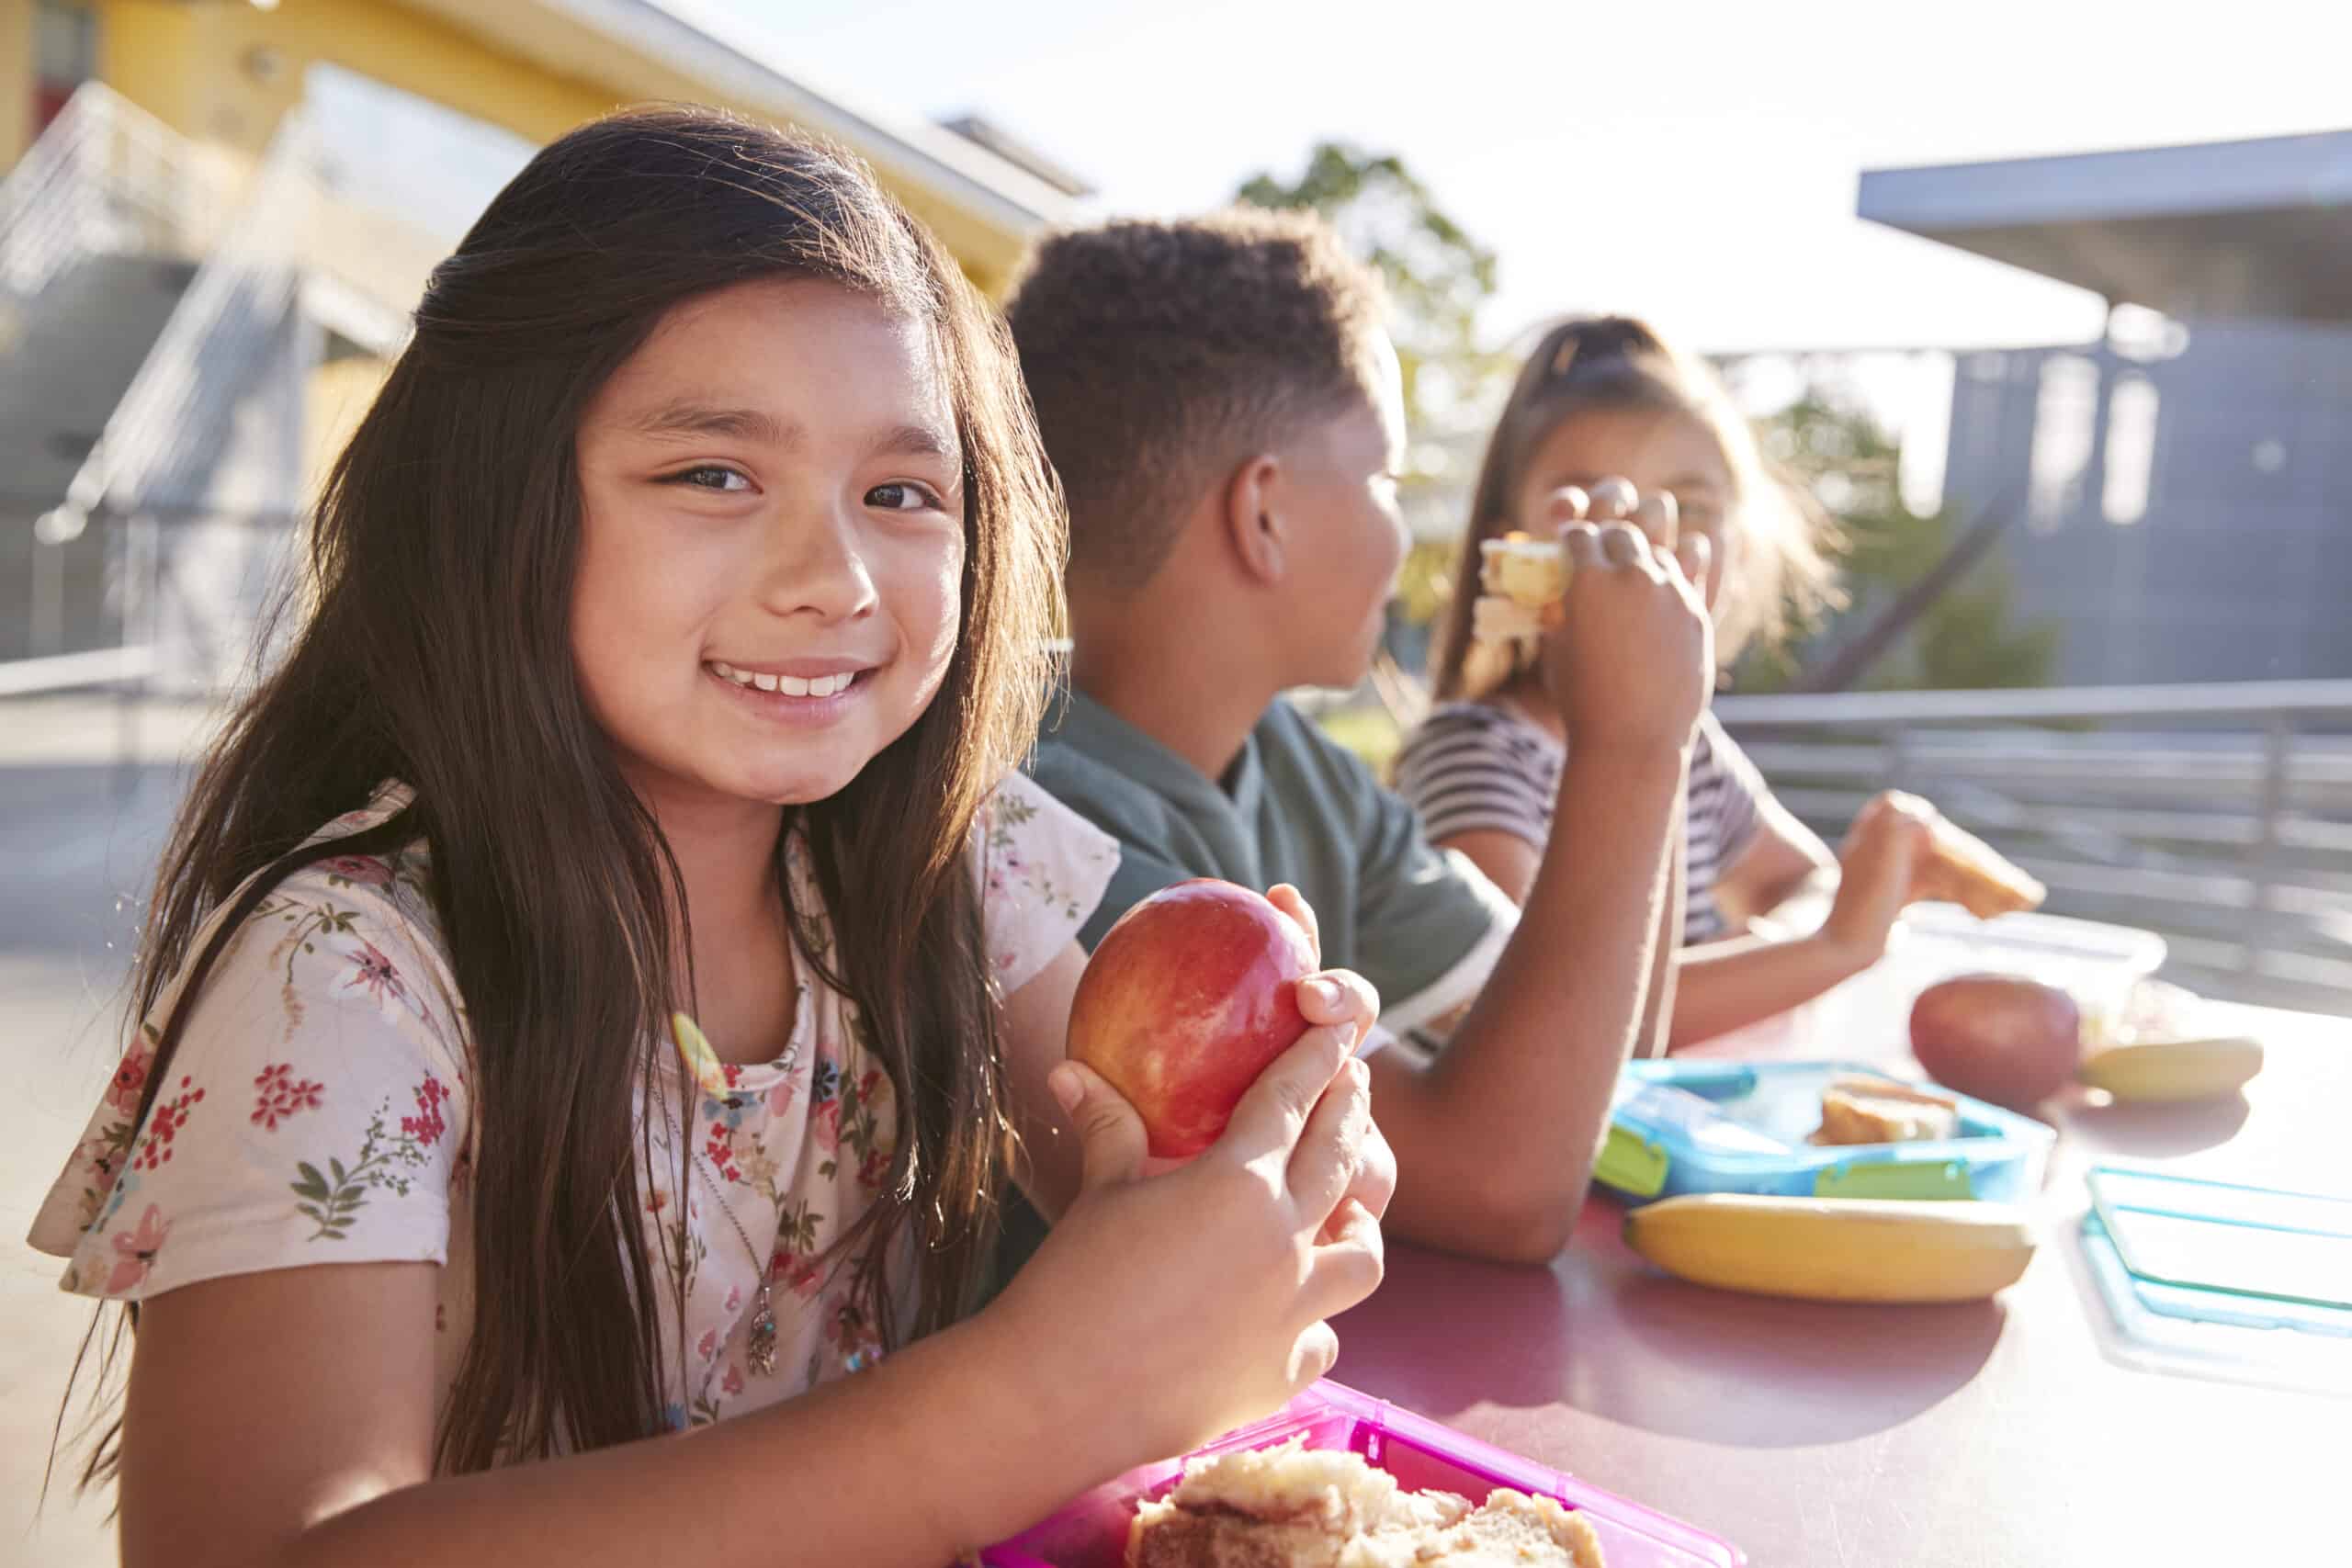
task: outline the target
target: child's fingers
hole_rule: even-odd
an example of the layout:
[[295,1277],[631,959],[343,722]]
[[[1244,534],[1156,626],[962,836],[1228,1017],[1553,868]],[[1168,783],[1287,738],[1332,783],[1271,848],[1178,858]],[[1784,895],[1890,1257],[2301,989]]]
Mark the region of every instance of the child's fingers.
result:
[[1600,559],[1600,529],[1589,521],[1566,525],[1560,532],[1559,537],[1565,555],[1573,569],[1585,570],[1598,566]]
[[1303,928],[1319,964],[1320,960],[1319,920],[1311,906],[1295,886],[1286,883],[1277,885],[1268,891],[1268,900]]
[[1297,989],[1298,1006],[1310,1025],[1353,1025],[1355,1043],[1361,1043],[1364,1032],[1379,1016],[1379,997],[1365,978],[1348,970],[1326,970],[1301,981]]
[[1291,1393],[1295,1395],[1327,1375],[1336,1364],[1340,1353],[1337,1334],[1327,1322],[1317,1321],[1302,1333],[1294,1345],[1289,1367],[1286,1371]]
[[1566,524],[1586,520],[1590,507],[1590,498],[1582,489],[1569,484],[1555,490],[1546,498],[1542,524],[1555,528]]
[[1600,556],[1610,566],[1656,571],[1649,542],[1631,524],[1612,521],[1600,529]]
[[1330,1082],[1313,1111],[1287,1165],[1286,1186],[1302,1221],[1302,1230],[1318,1235],[1354,1181],[1372,1127],[1368,1072],[1363,1062],[1351,1060]]
[[1324,1246],[1368,1247],[1376,1253],[1385,1249],[1377,1212],[1361,1202],[1351,1193],[1336,1209],[1328,1226]]
[[1891,813],[1887,830],[1890,838],[1889,857],[1900,867],[1907,886],[1905,903],[1943,897],[1953,890],[1945,863],[1933,853],[1934,835],[1933,820],[1905,812]]
[[1334,1315],[1362,1302],[1378,1288],[1385,1272],[1385,1236],[1372,1213],[1350,1199],[1333,1215],[1330,1240],[1315,1247],[1309,1275],[1305,1309],[1325,1316]]
[[1352,1215],[1360,1213],[1377,1223],[1393,1199],[1396,1179],[1396,1156],[1374,1122],[1358,1149],[1356,1173],[1348,1189],[1317,1234],[1317,1243],[1323,1246],[1341,1238]]
[[1591,488],[1589,518],[1597,524],[1623,519],[1632,515],[1639,503],[1639,492],[1630,481],[1621,477],[1612,476],[1602,479]]
[[1148,1135],[1139,1117],[1124,1097],[1091,1069],[1076,1061],[1064,1061],[1054,1067],[1047,1079],[1048,1088],[1072,1122],[1080,1144],[1082,1161],[1081,1191],[1134,1180],[1141,1173],[1148,1148]]
[[1670,491],[1658,491],[1641,497],[1632,514],[1632,521],[1652,544],[1662,550],[1672,551],[1679,541],[1679,502]]
[[1224,1134],[1204,1157],[1221,1156],[1245,1165],[1271,1160],[1274,1171],[1285,1170],[1309,1118],[1340,1067],[1351,1058],[1350,1031],[1328,1026],[1311,1028],[1261,1074],[1238,1102]]
[[1923,796],[1899,790],[1886,791],[1879,797],[1886,802],[1889,808],[1919,820],[1932,822],[1941,817],[1939,809]]
[[1358,1149],[1356,1173],[1335,1214],[1345,1215],[1351,1204],[1358,1205],[1376,1220],[1384,1215],[1396,1188],[1397,1168],[1394,1152],[1374,1120]]
[[1674,557],[1685,578],[1702,596],[1706,590],[1713,554],[1712,541],[1703,534],[1693,533],[1680,537],[1675,546]]

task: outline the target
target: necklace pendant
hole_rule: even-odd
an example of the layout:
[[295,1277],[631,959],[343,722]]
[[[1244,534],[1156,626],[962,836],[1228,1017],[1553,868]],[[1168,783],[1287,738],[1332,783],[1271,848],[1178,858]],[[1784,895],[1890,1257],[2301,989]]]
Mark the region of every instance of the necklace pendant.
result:
[[773,1311],[768,1286],[763,1282],[756,1299],[746,1348],[749,1369],[754,1375],[772,1376],[776,1369],[778,1326]]

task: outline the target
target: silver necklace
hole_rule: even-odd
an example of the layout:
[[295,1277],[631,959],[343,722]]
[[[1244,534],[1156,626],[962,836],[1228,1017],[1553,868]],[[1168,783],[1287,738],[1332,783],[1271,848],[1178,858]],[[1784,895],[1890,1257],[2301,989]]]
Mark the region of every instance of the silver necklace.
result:
[[746,1346],[746,1360],[753,1375],[771,1376],[775,1372],[778,1327],[772,1305],[771,1288],[772,1267],[763,1265],[743,1225],[724,1197],[720,1179],[700,1148],[694,1149],[692,1158],[703,1171],[713,1201],[738,1235],[752,1263],[759,1280]]
[[[724,1181],[700,1148],[692,1143],[692,1114],[689,1109],[681,1118],[678,1134],[689,1144],[693,1163],[702,1170],[712,1199],[739,1237],[753,1265],[758,1282],[746,1347],[746,1361],[753,1375],[771,1376],[775,1372],[778,1328],[772,1303],[772,1264],[762,1259],[741,1221],[724,1196]],[[804,981],[797,983],[794,1014],[796,1031],[808,1002],[808,986]],[[797,1043],[787,1045],[786,1058],[787,1068],[797,1054]],[[693,1028],[691,1019],[685,1019],[684,1027]]]

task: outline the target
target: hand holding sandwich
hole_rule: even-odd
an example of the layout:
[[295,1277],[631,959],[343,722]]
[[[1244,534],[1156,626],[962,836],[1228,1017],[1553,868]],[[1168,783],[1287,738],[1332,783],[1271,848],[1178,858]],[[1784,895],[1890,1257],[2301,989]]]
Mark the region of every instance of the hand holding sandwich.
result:
[[1925,900],[1954,901],[1982,919],[2038,907],[2046,893],[2041,885],[1946,818],[1927,800],[1903,792],[1886,792],[1870,801],[1857,817],[1839,851],[1840,873],[1835,903],[1825,923],[1825,934],[1866,965],[1883,953],[1893,923],[1908,905]]
[[[1712,694],[1714,667],[1712,624],[1693,582],[1690,558],[1676,551],[1670,511],[1643,510],[1629,485],[1609,480],[1589,501],[1579,491],[1563,491],[1554,505],[1567,573],[1559,613],[1543,630],[1538,658],[1544,684],[1567,728],[1571,751],[1611,746],[1686,748]],[[1704,556],[1698,556],[1694,569],[1703,576]]]

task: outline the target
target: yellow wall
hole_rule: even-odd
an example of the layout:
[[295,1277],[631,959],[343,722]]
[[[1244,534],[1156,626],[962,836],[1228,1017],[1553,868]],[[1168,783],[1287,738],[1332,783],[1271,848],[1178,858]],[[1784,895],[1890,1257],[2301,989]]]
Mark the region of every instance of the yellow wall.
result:
[[314,497],[333,463],[357,427],[382,386],[390,367],[381,360],[364,355],[329,360],[311,368],[304,386],[305,418],[304,494]]
[[33,106],[33,27],[30,0],[0,0],[0,172],[12,166],[29,141]]
[[[254,152],[264,146],[279,116],[300,97],[306,66],[317,61],[335,64],[542,143],[626,101],[709,98],[690,80],[598,40],[558,39],[571,59],[607,62],[629,83],[626,91],[582,74],[568,74],[501,49],[421,6],[379,0],[285,0],[272,12],[225,0],[194,6],[184,0],[100,0],[99,76],[184,134]],[[981,222],[876,165],[885,184],[939,235],[982,288],[1001,291],[1018,259],[1024,239]],[[0,0],[1,17],[28,0]],[[530,26],[562,27],[551,19]]]
[[104,0],[101,21],[101,74],[109,84],[185,134],[256,151],[265,144],[279,116],[300,96],[306,66],[329,62],[541,142],[616,105],[613,95],[487,50],[481,43],[426,17],[380,0],[287,0],[272,12],[240,4],[188,5],[183,0]]

